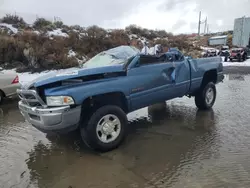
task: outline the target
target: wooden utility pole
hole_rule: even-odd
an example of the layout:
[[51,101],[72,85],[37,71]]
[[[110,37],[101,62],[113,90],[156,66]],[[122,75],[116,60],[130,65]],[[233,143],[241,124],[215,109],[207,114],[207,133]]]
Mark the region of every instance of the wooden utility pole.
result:
[[200,10],[199,15],[198,28],[198,36],[200,36],[200,29],[201,19],[200,21],[201,17],[201,12]]
[[207,23],[207,17],[206,17],[204,29],[204,35],[206,33]]

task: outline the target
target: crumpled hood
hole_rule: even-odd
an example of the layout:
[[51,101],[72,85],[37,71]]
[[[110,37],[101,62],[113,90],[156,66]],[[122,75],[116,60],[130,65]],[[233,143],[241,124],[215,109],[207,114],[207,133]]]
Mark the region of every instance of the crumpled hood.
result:
[[22,86],[23,88],[27,89],[33,86],[37,87],[48,84],[69,79],[85,76],[98,74],[115,72],[119,72],[126,71],[123,69],[123,65],[113,65],[111,66],[107,66],[95,68],[73,68],[62,70],[57,71],[52,73],[49,73],[43,76],[38,77],[37,79],[33,80],[27,84]]

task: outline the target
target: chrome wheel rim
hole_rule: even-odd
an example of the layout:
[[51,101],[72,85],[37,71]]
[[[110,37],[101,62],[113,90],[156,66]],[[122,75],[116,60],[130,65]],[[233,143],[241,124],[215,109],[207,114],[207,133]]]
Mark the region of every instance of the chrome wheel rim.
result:
[[108,114],[108,115],[103,116],[98,123],[96,129],[96,133],[99,140],[104,143],[109,143],[115,140],[120,135],[121,129],[121,123],[118,117],[112,114]]
[[214,98],[214,92],[212,88],[210,88],[206,91],[206,95],[205,99],[207,104],[209,105],[213,102]]

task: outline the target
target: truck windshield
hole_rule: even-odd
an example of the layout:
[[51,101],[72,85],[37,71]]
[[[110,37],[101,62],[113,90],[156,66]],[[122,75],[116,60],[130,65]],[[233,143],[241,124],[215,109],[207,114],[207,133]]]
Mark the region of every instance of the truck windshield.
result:
[[83,65],[84,68],[89,68],[106,66],[113,65],[123,64],[127,62],[129,58],[130,58],[136,55],[140,52],[139,50],[133,47],[127,46],[118,46],[120,47],[113,48],[106,51],[104,51],[96,55],[89,60],[85,63]]

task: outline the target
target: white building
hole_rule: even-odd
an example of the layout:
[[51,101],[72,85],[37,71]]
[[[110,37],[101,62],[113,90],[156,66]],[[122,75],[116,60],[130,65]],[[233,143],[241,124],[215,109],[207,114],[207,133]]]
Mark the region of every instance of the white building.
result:
[[245,47],[249,45],[250,45],[250,17],[241,17],[243,18],[239,18],[235,19],[234,24],[233,39],[232,44],[239,47]]
[[217,36],[209,38],[209,44],[210,46],[219,45],[226,45],[227,43],[228,36],[226,35],[222,35],[224,36]]

